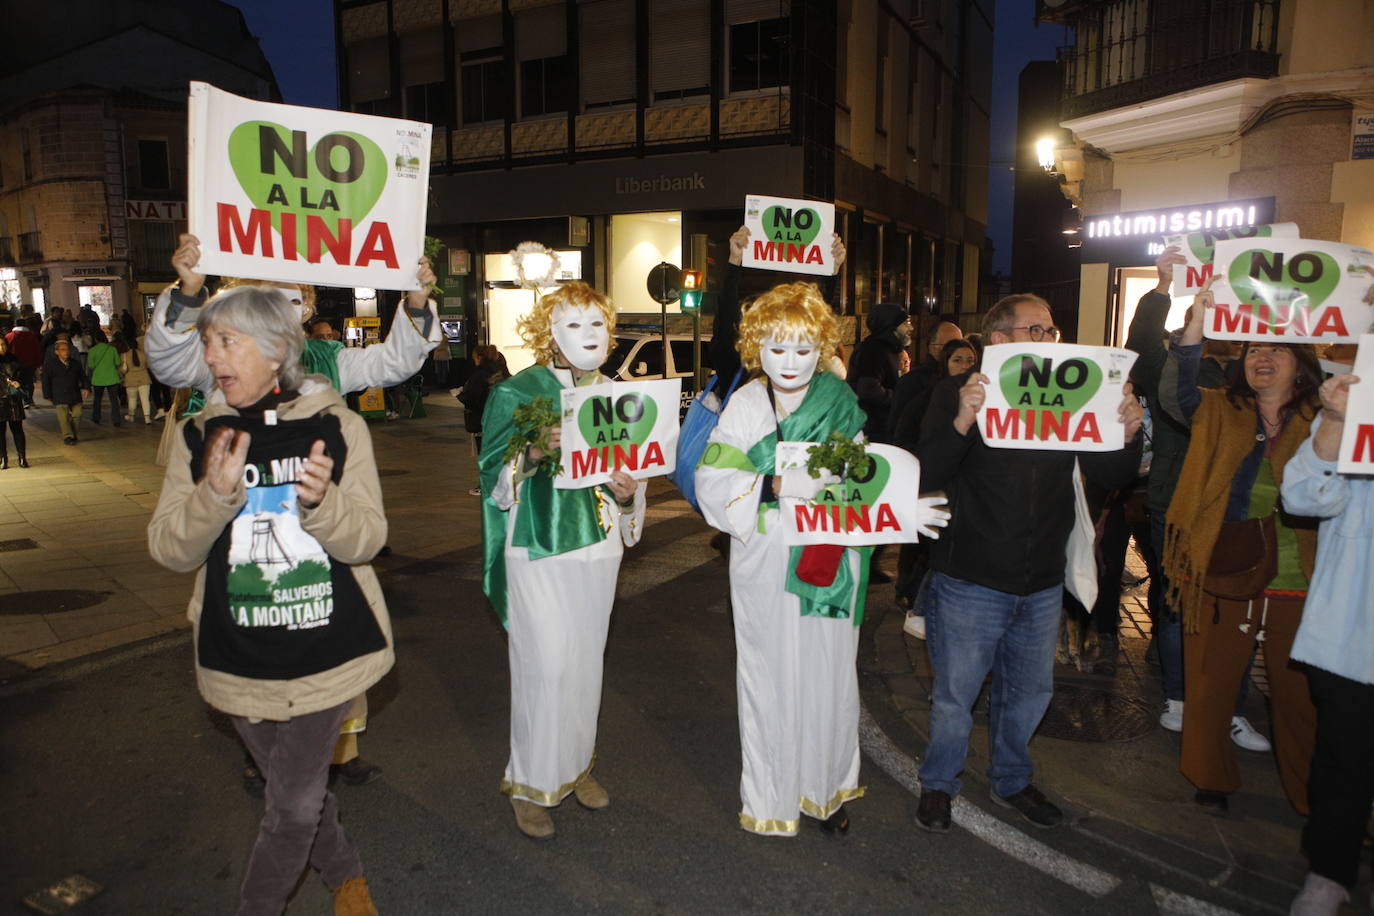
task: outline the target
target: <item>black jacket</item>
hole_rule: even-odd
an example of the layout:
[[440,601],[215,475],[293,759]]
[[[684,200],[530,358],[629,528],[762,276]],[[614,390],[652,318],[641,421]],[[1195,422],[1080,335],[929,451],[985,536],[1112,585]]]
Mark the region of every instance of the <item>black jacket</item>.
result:
[[946,491],[952,516],[948,526],[930,546],[930,568],[953,577],[1013,595],[1026,595],[1064,583],[1067,541],[1074,525],[1073,467],[1076,456],[1085,475],[1103,488],[1114,489],[1134,481],[1140,458],[1141,438],[1138,434],[1122,451],[1093,453],[991,448],[983,443],[976,423],[964,437],[954,429],[959,390],[968,379],[967,373],[937,383],[924,419],[917,455],[921,462],[921,491]]
[[459,397],[460,402],[464,405],[464,422],[466,431],[475,434],[481,434],[483,413],[492,388],[509,374],[505,372],[504,364],[493,361],[486,361],[475,366],[469,376]]
[[900,358],[903,347],[896,337],[894,330],[908,318],[907,313],[898,305],[891,303],[877,303],[869,313],[867,323],[871,333],[860,342],[851,357],[847,378],[868,418],[863,430],[869,441],[882,443],[891,442],[889,418],[894,390],[900,376]]
[[71,354],[65,366],[54,352],[49,352],[42,367],[42,394],[55,405],[73,405],[83,403],[83,390],[89,390],[89,382],[75,353]]

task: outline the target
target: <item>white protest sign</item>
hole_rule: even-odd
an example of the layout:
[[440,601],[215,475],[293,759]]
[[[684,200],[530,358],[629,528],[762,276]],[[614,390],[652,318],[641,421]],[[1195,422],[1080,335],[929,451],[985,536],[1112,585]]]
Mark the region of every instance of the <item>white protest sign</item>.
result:
[[1210,339],[1317,343],[1354,342],[1374,324],[1374,308],[1363,301],[1374,282],[1374,252],[1351,245],[1306,239],[1237,240],[1217,241],[1215,248],[1215,281],[1211,288],[1216,304],[1207,314],[1203,333]]
[[745,201],[745,225],[750,234],[741,266],[821,275],[833,275],[836,269],[831,251],[835,219],[834,204],[817,201],[750,195]]
[[[896,543],[915,543],[918,539],[919,514],[918,507],[920,468],[918,460],[909,452],[899,447],[870,443],[864,447],[871,460],[869,470],[859,479],[853,477],[826,487],[813,500],[781,499],[785,528],[784,542],[789,545],[831,544],[851,547]],[[818,444],[807,442],[779,442],[776,451],[775,466],[778,471],[806,466],[809,450]]]
[[1179,298],[1196,294],[1213,272],[1214,246],[1219,241],[1234,239],[1273,238],[1296,238],[1300,234],[1296,223],[1278,223],[1247,227],[1221,228],[1184,234],[1164,235],[1165,247],[1176,247],[1186,259],[1186,263],[1174,265],[1172,297]]
[[1368,475],[1374,473],[1374,333],[1361,336],[1353,371],[1360,381],[1350,386],[1343,430],[1338,455],[1338,471],[1342,473]]
[[285,282],[390,289],[417,289],[416,264],[423,252],[431,129],[429,124],[334,111],[261,102],[236,96],[199,81],[190,83],[188,205],[189,231],[200,239],[200,272]]
[[1124,447],[1124,426],[1118,417],[1125,385],[1138,354],[1126,349],[1068,344],[1024,342],[988,346],[983,352],[982,373],[989,377],[984,405],[977,415],[978,428],[986,444],[993,447],[1071,451],[1113,451]]
[[681,379],[610,382],[564,389],[561,393],[562,425],[562,466],[555,480],[556,489],[580,489],[609,481],[613,470],[623,470],[633,478],[642,479],[671,473],[676,467]]

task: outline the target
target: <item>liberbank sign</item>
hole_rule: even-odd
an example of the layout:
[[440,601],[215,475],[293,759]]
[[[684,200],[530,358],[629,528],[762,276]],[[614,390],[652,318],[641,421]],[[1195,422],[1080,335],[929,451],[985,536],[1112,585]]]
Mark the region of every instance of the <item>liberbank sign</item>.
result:
[[1149,264],[1163,249],[1163,236],[1264,224],[1274,222],[1274,197],[1197,204],[1180,207],[1106,214],[1085,215],[1083,219],[1081,261],[1086,262],[1108,261],[1120,265]]

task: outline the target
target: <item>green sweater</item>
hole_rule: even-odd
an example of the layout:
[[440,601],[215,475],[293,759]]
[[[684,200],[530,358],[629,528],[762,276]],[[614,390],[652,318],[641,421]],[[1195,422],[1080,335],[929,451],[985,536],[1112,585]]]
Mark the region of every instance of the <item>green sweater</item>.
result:
[[120,354],[111,344],[100,342],[91,347],[87,354],[87,364],[92,386],[108,386],[120,384],[121,379],[119,371]]

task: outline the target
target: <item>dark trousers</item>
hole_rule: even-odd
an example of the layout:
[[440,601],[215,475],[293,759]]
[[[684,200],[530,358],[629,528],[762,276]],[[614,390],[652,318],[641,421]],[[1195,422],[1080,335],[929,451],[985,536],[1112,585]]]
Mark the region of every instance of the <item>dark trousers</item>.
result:
[[13,438],[19,459],[26,458],[26,435],[23,428],[23,420],[8,420],[0,428],[0,456],[7,456],[6,434],[3,427],[8,426],[9,434]]
[[121,425],[122,410],[119,401],[119,393],[120,385],[93,386],[93,400],[92,421],[100,424],[101,416],[102,397],[107,395],[111,406],[113,425]]
[[1317,716],[1317,730],[1308,789],[1310,813],[1303,836],[1312,872],[1351,888],[1357,883],[1363,840],[1374,798],[1374,685],[1357,682],[1309,665],[1307,672]]
[[281,914],[308,861],[332,891],[347,880],[364,875],[358,852],[339,823],[337,802],[326,781],[339,730],[352,704],[348,701],[336,707],[283,722],[262,721],[255,724],[243,717],[231,717],[234,725],[266,781],[266,808],[241,889],[239,915]]

